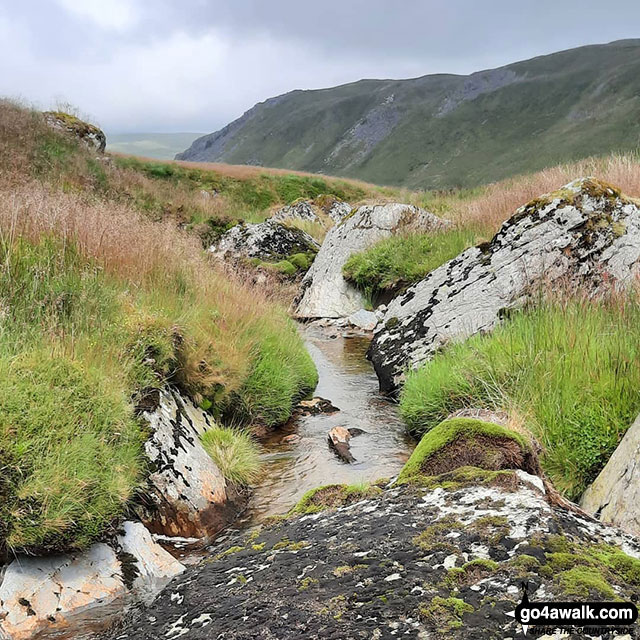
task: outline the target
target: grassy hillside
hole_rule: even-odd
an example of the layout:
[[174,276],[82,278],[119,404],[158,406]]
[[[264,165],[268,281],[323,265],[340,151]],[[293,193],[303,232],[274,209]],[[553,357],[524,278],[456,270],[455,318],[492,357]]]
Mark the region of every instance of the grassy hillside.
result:
[[[181,194],[187,204],[200,184],[174,175],[155,178],[148,164],[124,166],[98,158],[71,138],[49,129],[40,114],[0,101],[0,417],[0,557],[3,547],[37,553],[84,547],[103,534],[127,506],[143,482],[146,470],[140,450],[146,434],[134,408],[150,387],[175,383],[218,417],[235,424],[261,423],[269,426],[287,418],[296,400],[316,386],[316,371],[293,324],[266,293],[221,272],[208,262],[196,237],[179,229],[172,215],[163,215],[163,208],[177,205],[164,195]],[[154,206],[145,207],[144,193]]]
[[640,145],[640,101],[637,82],[640,77],[640,40],[627,40],[606,45],[582,47],[467,76],[437,75],[408,80],[367,80],[329,89],[292,92],[259,104],[224,129],[195,141],[180,157],[186,160],[209,160],[280,167],[354,177],[376,183],[433,189],[473,186],[597,154],[634,150]]

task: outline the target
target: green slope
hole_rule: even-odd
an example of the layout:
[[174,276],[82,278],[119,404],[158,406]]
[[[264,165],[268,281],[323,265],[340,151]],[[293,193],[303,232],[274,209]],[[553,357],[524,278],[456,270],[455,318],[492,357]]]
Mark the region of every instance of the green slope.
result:
[[574,49],[466,76],[435,75],[409,80],[367,80],[324,90],[295,91],[259,104],[219,132],[197,139],[178,159],[273,166],[360,178],[377,183],[433,188],[472,186],[592,155],[636,149],[640,144],[640,40],[629,40]]

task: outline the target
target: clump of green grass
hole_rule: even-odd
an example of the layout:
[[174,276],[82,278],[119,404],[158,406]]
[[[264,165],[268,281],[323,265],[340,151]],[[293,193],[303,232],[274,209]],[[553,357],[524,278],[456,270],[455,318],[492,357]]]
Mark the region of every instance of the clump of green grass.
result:
[[475,336],[465,342],[452,345],[418,370],[409,373],[401,398],[401,411],[413,434],[423,434],[453,412],[464,407],[482,407],[515,413],[523,417],[533,434],[543,445],[542,466],[559,489],[572,499],[577,499],[606,463],[626,430],[640,410],[640,397],[637,392],[640,384],[640,308],[634,299],[609,298],[600,300],[572,299],[564,302],[554,301],[542,302],[536,307],[517,312],[490,335]]
[[362,252],[352,254],[343,267],[343,276],[368,295],[374,297],[385,291],[397,291],[424,278],[427,274],[459,254],[467,248],[480,242],[483,238],[478,232],[469,229],[457,228],[445,232],[425,234],[415,233],[388,237]]
[[256,481],[259,475],[261,465],[258,445],[247,432],[236,429],[220,427],[208,429],[201,437],[203,446],[227,480],[240,485],[249,485]]

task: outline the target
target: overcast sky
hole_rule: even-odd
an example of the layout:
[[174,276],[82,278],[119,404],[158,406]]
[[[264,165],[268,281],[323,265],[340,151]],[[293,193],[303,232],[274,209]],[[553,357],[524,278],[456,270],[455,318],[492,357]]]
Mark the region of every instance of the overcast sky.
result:
[[214,131],[238,116],[258,101],[298,88],[321,88],[365,78],[403,78],[443,72],[464,74],[575,46],[640,36],[640,4],[639,0],[396,0],[140,0],[0,0],[0,94],[19,98],[44,108],[61,101],[73,104],[111,133],[153,131]]

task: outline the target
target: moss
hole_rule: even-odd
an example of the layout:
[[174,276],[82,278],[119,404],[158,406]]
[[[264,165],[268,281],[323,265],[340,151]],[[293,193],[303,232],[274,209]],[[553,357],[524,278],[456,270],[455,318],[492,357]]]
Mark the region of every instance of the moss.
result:
[[392,317],[387,320],[385,324],[385,328],[388,330],[392,330],[398,326],[400,322],[398,318],[396,317]]
[[[504,463],[500,451],[506,443],[513,443],[517,448],[523,461],[527,461],[531,456],[529,445],[524,440],[522,436],[500,425],[469,418],[455,418],[444,421],[424,435],[412,455],[399,474],[397,484],[413,483],[423,475],[436,475],[429,470],[441,469],[443,465],[464,466],[455,460],[466,459],[475,440],[483,444],[480,451],[473,452],[475,458],[473,466],[494,470],[500,469]],[[447,456],[446,449],[452,446],[459,447],[464,455],[457,456],[452,460]],[[495,448],[490,447],[495,442]],[[443,460],[443,455],[447,460]]]
[[419,614],[424,620],[436,627],[439,632],[444,633],[453,630],[462,626],[462,619],[464,614],[473,612],[474,608],[463,600],[455,597],[444,598],[438,596],[434,597],[429,605],[421,605],[419,608]]
[[557,552],[555,553],[550,553],[546,555],[547,563],[553,572],[566,571],[576,566],[585,565],[591,565],[593,564],[587,556],[579,556],[573,553]]
[[357,502],[360,500],[378,495],[382,493],[382,489],[376,486],[350,485],[334,484],[313,489],[304,494],[298,504],[291,509],[288,515],[298,515],[316,513],[322,510],[336,508]]
[[307,252],[305,253],[297,253],[292,255],[288,257],[288,261],[299,271],[303,271],[306,272],[310,267],[316,255],[312,252]]
[[461,567],[454,567],[448,570],[445,580],[445,584],[450,588],[459,587],[466,584],[471,584],[497,571],[499,567],[498,563],[489,559],[477,558],[466,563]]
[[299,542],[292,541],[285,537],[280,541],[273,546],[273,550],[281,550],[296,551],[304,549],[308,547],[309,543],[305,541],[297,541]]
[[599,597],[606,599],[614,599],[616,596],[615,592],[601,571],[591,566],[578,566],[561,573],[557,576],[555,581],[562,591],[563,596],[580,598]]
[[337,567],[333,570],[333,575],[336,577],[342,577],[364,568],[367,568],[367,565],[361,564],[357,564],[355,565],[345,565]]
[[449,533],[456,530],[462,531],[465,527],[462,523],[453,517],[444,517],[441,521],[430,526],[413,539],[412,542],[421,549],[426,552],[443,551],[449,551],[456,548],[452,543],[445,541],[445,536]]
[[489,471],[475,467],[461,467],[452,471],[434,476],[416,475],[401,483],[432,490],[438,488],[442,488],[449,491],[453,491],[471,486],[499,486],[507,490],[511,487],[515,488],[519,481],[516,475],[511,470]]
[[320,582],[316,579],[311,577],[304,577],[300,582],[298,588],[301,591],[309,589],[311,586],[316,585]]
[[264,548],[266,543],[265,542],[261,542],[263,543],[252,544],[252,549],[255,551],[262,551]]
[[524,574],[531,572],[536,572],[540,567],[540,562],[536,557],[526,554],[522,554],[516,556],[510,560],[509,565],[512,568],[516,569],[517,573],[522,576]]

